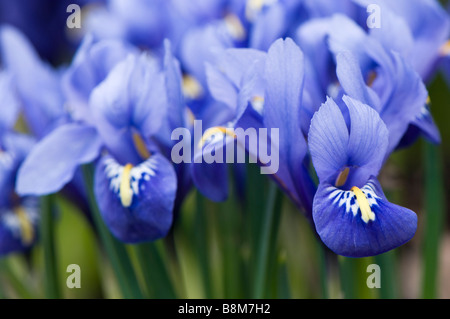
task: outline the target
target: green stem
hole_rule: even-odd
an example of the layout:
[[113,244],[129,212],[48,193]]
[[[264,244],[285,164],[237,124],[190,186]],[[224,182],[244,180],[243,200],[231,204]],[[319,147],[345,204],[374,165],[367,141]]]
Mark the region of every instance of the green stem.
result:
[[142,271],[148,294],[153,298],[170,299],[175,299],[176,295],[170,276],[167,270],[163,259],[157,246],[154,242],[135,245],[132,247],[135,251]]
[[352,299],[356,298],[356,292],[354,278],[355,267],[354,266],[354,259],[346,257],[338,256],[339,264],[339,271],[340,283],[342,292],[345,299]]
[[273,243],[277,237],[278,227],[273,227],[279,225],[281,214],[281,210],[282,198],[281,193],[275,183],[271,182],[269,188],[266,207],[262,219],[262,228],[260,233],[259,244],[256,254],[255,277],[253,293],[253,299],[261,299],[265,297],[268,279],[268,272],[270,261],[270,256],[275,256],[273,250],[275,246]]
[[196,195],[196,205],[197,209],[195,217],[195,223],[196,227],[195,232],[195,240],[199,262],[200,264],[205,296],[208,299],[212,298],[213,293],[212,291],[211,278],[211,274],[209,262],[209,244],[208,246],[209,239],[207,235],[207,223],[205,211],[205,204],[203,196],[197,190]]
[[260,215],[264,210],[264,201],[260,199],[266,194],[266,188],[268,179],[261,175],[259,166],[255,164],[247,164],[246,178],[246,203],[244,213],[245,223],[244,221],[245,233],[245,239],[248,243],[248,261],[245,270],[247,275],[244,277],[247,279],[245,283],[247,289],[246,296],[251,296],[255,278],[252,275],[257,263],[256,251],[258,250],[260,234],[262,227]]
[[327,258],[326,253],[327,255],[326,249],[323,243],[318,240],[316,241],[318,249],[319,269],[320,281],[321,295],[322,299],[327,299],[329,298],[328,287],[328,273]]
[[85,183],[88,194],[88,198],[92,214],[93,220],[110,261],[114,272],[117,278],[123,297],[129,299],[137,299],[143,298],[137,279],[125,246],[114,237],[113,237],[103,220],[97,205],[93,188],[94,179],[93,172],[93,167],[89,165],[85,165],[83,168]]
[[224,295],[226,299],[230,298],[235,299],[242,298],[242,281],[240,264],[241,260],[240,234],[239,212],[234,192],[230,192],[228,200],[220,205],[219,220],[219,226],[224,274]]
[[426,212],[425,229],[423,250],[424,258],[424,267],[422,287],[422,292],[423,298],[435,299],[437,296],[437,279],[439,268],[439,251],[444,221],[445,202],[442,159],[441,153],[438,147],[425,142],[424,149],[425,173],[425,204]]
[[53,216],[53,208],[54,208],[52,195],[41,197],[41,210],[40,233],[41,242],[43,247],[45,276],[44,289],[46,298],[51,299],[57,299],[61,298],[61,294],[58,275],[57,260],[55,250],[55,228]]
[[[1,272],[5,277],[1,279],[6,279],[19,297],[22,299],[31,299],[35,298],[31,292],[23,283],[23,279],[19,279],[15,271],[11,269],[11,265],[9,264],[8,260],[0,260],[0,268]],[[6,298],[4,292],[0,290],[0,299]]]
[[[368,281],[370,273],[368,266],[374,263],[374,257],[352,258],[339,256],[340,276],[342,291],[345,299],[372,299],[378,297],[378,289],[370,287]],[[382,268],[381,274],[386,271]],[[383,277],[382,279],[381,285],[383,288]],[[392,287],[385,284],[384,287]],[[386,265],[387,268],[390,265]],[[392,279],[391,283],[393,283]]]
[[381,286],[379,289],[379,297],[382,299],[393,299],[397,298],[398,294],[397,282],[396,280],[397,276],[396,265],[395,251],[390,251],[374,257],[376,263],[380,268]]

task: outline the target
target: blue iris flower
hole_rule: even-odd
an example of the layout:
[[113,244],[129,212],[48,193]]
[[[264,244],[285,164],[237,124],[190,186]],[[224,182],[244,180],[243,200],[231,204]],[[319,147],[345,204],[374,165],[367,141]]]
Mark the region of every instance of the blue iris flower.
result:
[[308,171],[308,153],[306,141],[301,129],[301,106],[304,99],[305,75],[305,64],[304,55],[300,48],[288,37],[286,40],[277,40],[269,49],[264,72],[264,81],[265,85],[264,96],[263,123],[266,128],[279,128],[279,143],[276,148],[279,152],[280,164],[279,171],[272,176],[292,199],[304,212],[310,220],[312,201],[316,188]]
[[379,6],[381,17],[381,27],[370,29],[370,33],[385,47],[391,50],[398,52],[410,62],[413,67],[424,80],[425,82],[429,82],[435,73],[438,61],[440,57],[440,50],[450,36],[450,20],[448,15],[445,10],[437,0],[400,0],[396,1],[384,0],[353,0],[364,8],[371,4],[375,4]]
[[68,119],[64,108],[64,100],[60,84],[62,71],[53,68],[48,64],[41,60],[31,43],[20,31],[13,27],[9,26],[2,26],[0,29],[0,55],[1,61],[4,67],[12,76],[18,98],[23,106],[23,112],[28,128],[32,134],[38,138],[41,138],[54,128]]
[[0,166],[0,256],[15,252],[22,251],[32,246],[35,242],[37,238],[37,226],[39,219],[39,202],[37,198],[30,196],[20,197],[15,193],[14,188],[18,167],[24,159],[34,144],[34,139],[24,134],[15,132],[14,127],[20,112],[20,104],[15,93],[11,75],[4,71],[0,71]]
[[[228,49],[221,54],[217,65],[207,65],[207,71],[209,88],[213,97],[224,104],[224,108],[228,109],[232,115],[228,122],[223,122],[223,126],[215,127],[210,130],[215,134],[206,134],[209,138],[202,145],[201,151],[209,152],[208,147],[225,147],[229,143],[233,143],[235,137],[226,133],[226,128],[253,128],[258,131],[262,128],[267,130],[278,129],[280,134],[276,140],[269,133],[266,147],[272,152],[277,152],[279,156],[279,167],[270,175],[298,206],[311,218],[312,204],[315,188],[307,169],[307,144],[300,128],[300,111],[303,98],[304,78],[304,56],[301,49],[288,37],[286,40],[280,39],[274,42],[267,52],[251,49]],[[226,199],[226,171],[222,165],[205,164],[205,165],[194,164],[193,178],[197,186],[209,197],[215,199]],[[269,166],[260,156],[258,142],[254,145],[249,145],[248,141],[238,139],[237,143],[247,151],[251,158],[256,159],[261,166]],[[210,174],[204,173],[206,169],[210,170]],[[216,183],[220,176],[221,183]]]
[[230,48],[250,48],[263,51],[267,51],[274,41],[279,38],[289,36],[292,30],[299,23],[302,1],[296,1],[250,0],[248,1],[231,1],[225,6],[226,10],[221,10],[215,18],[203,23],[193,24],[184,34],[177,51],[185,71],[197,79],[206,88],[205,62],[217,64],[217,53]]
[[410,210],[388,202],[376,177],[385,160],[389,145],[389,131],[375,110],[359,101],[344,95],[342,99],[348,109],[349,121],[347,122],[338,105],[329,97],[312,119],[308,140],[312,161],[320,181],[313,205],[313,218],[317,232],[324,243],[337,254],[352,257],[360,257],[376,255],[400,246],[411,239],[415,233],[417,225],[417,215]]
[[[113,234],[122,241],[132,243],[157,239],[166,235],[172,224],[173,208],[177,187],[176,173],[172,165],[162,154],[156,142],[152,140],[165,120],[168,101],[166,91],[166,74],[160,67],[158,62],[145,53],[139,54],[130,53],[121,62],[113,63],[115,51],[113,57],[99,73],[112,66],[103,79],[100,73],[86,79],[99,82],[89,94],[89,113],[81,112],[82,117],[89,114],[90,118],[81,118],[58,127],[38,143],[32,150],[20,169],[17,184],[17,193],[39,195],[56,192],[73,178],[75,170],[82,164],[95,162],[96,166],[94,191],[101,213],[107,225]],[[80,63],[73,69],[72,80],[95,69]],[[101,50],[97,58],[103,53],[108,54],[109,50],[101,51],[102,46],[95,46]],[[87,63],[91,62],[88,56]]]
[[[207,64],[206,69],[209,92],[216,103],[211,103],[206,106],[210,111],[201,115],[203,133],[200,140],[194,140],[194,148],[193,159],[194,163],[191,167],[193,180],[199,190],[206,196],[215,201],[221,201],[226,199],[228,195],[228,174],[226,162],[231,160],[236,163],[235,159],[226,158],[226,149],[230,147],[238,147],[248,150],[248,144],[244,141],[236,141],[236,137],[233,131],[237,128],[247,129],[249,127],[257,128],[261,126],[261,117],[250,104],[253,97],[260,96],[256,91],[257,77],[255,71],[265,57],[265,53],[255,50],[232,49],[221,52],[219,59],[221,63],[216,65]],[[203,158],[214,153],[215,161],[210,163],[204,163]],[[216,154],[221,152],[222,156]]]
[[137,55],[138,51],[136,48],[119,40],[109,40],[97,41],[92,34],[87,34],[83,39],[74,57],[70,66],[63,72],[61,82],[62,89],[65,101],[65,107],[72,119],[84,121],[89,123],[93,119],[90,115],[89,102],[90,96],[95,87],[105,79],[114,66],[131,54]]
[[[390,131],[390,140],[389,153],[395,149],[409,145],[421,134],[434,143],[440,143],[440,135],[430,113],[428,94],[420,74],[416,71],[410,61],[400,53],[384,46],[376,37],[376,33],[368,33],[348,17],[341,15],[335,15],[331,17],[309,22],[298,29],[298,41],[307,54],[308,60],[307,85],[306,90],[309,97],[304,106],[305,116],[302,127],[305,132],[308,128],[309,120],[326,94],[339,100],[343,93],[364,102],[377,110]],[[316,39],[310,34],[317,34]]]
[[[66,71],[64,67],[54,68],[40,58],[29,40],[16,28],[9,26],[3,26],[0,30],[0,58],[4,68],[11,75],[12,89],[15,93],[21,110],[23,129],[39,140],[59,126],[69,122],[72,115],[69,109],[71,105],[83,105],[79,103],[68,103],[61,84]],[[62,191],[64,196],[78,206],[89,219],[90,213],[82,180],[81,171],[77,171],[70,183],[66,185]]]

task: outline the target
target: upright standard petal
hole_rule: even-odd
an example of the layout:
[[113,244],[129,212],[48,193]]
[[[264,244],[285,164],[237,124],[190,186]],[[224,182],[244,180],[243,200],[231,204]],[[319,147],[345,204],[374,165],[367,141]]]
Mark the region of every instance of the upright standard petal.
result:
[[99,155],[102,143],[95,129],[81,124],[72,123],[58,127],[37,144],[31,151],[18,171],[16,190],[19,195],[45,195],[59,191],[64,185],[70,182],[78,166],[93,161]]
[[338,186],[346,188],[354,186],[362,187],[371,175],[377,175],[384,161],[388,145],[388,130],[377,112],[369,106],[344,95],[343,100],[348,108],[350,123],[346,125],[342,112],[332,99],[328,99],[314,116],[312,121],[308,139],[312,160],[320,182],[333,182]]
[[337,254],[350,257],[364,257],[380,254],[395,248],[407,242],[414,236],[417,226],[417,216],[413,211],[388,202],[377,180],[372,176],[362,188],[354,187],[349,190],[343,190],[335,187],[329,183],[321,183],[314,199],[313,210],[313,217],[317,232],[325,245]]
[[166,147],[169,148],[173,146],[173,142],[170,138],[171,134],[174,129],[187,126],[186,108],[186,104],[182,88],[182,75],[180,65],[177,59],[173,56],[170,41],[166,40],[164,43],[165,52],[164,59],[164,63],[165,93],[167,97],[167,115],[162,123],[161,127],[157,136],[158,140]]
[[265,88],[264,92],[263,121],[265,128],[278,130],[279,139],[271,139],[271,149],[279,152],[279,168],[277,173],[272,176],[278,184],[285,190],[298,206],[303,209],[307,217],[311,217],[311,206],[315,187],[303,163],[307,154],[307,147],[305,138],[302,133],[300,116],[303,96],[305,66],[303,53],[297,45],[288,37],[286,40],[280,39],[274,42],[270,48],[266,60],[264,78]]
[[336,56],[336,73],[340,84],[345,91],[347,95],[373,107],[375,110],[380,111],[380,100],[376,93],[365,83],[359,62],[356,56],[351,51],[341,51]]
[[347,147],[348,159],[348,166],[354,168],[354,173],[349,176],[348,182],[353,186],[358,186],[363,183],[372,175],[377,175],[385,160],[388,147],[389,135],[388,129],[378,114],[373,108],[347,96],[343,96],[343,100],[348,107],[351,121],[349,138]]
[[320,108],[313,117],[308,137],[308,145],[310,150],[312,161],[320,182],[324,182],[333,176],[347,165],[348,159],[347,148],[348,144],[349,134],[344,118],[337,104],[329,97],[326,102]]
[[275,40],[283,36],[288,28],[287,13],[287,9],[281,3],[275,3],[261,12],[254,21],[249,38],[249,46],[256,49],[267,50]]
[[95,177],[95,193],[101,214],[112,233],[122,242],[133,243],[155,240],[165,236],[171,227],[173,218],[173,209],[177,187],[177,178],[172,164],[160,154],[154,154],[147,160],[136,166],[130,164],[121,165],[112,157],[108,155],[102,157],[97,165]]
[[83,121],[94,124],[95,122],[92,118],[88,103],[91,93],[98,84],[102,82],[113,68],[130,54],[134,55],[138,55],[138,50],[130,45],[118,40],[104,40],[96,42],[92,35],[88,34],[83,40],[71,64],[62,77],[62,88],[67,99],[71,114],[74,119]]
[[[400,246],[412,238],[417,226],[417,218],[414,212],[388,202],[378,182],[375,177],[378,173],[384,161],[388,148],[388,130],[376,111],[369,106],[344,95],[343,100],[347,106],[349,114],[349,123],[346,124],[344,118],[337,105],[331,99],[321,107],[312,120],[309,138],[312,160],[320,179],[319,187],[314,197],[313,208],[313,219],[318,233],[323,242],[337,254],[352,257],[360,257],[376,255]],[[329,152],[330,147],[334,153]]]
[[60,83],[60,77],[61,73],[53,69],[41,60],[31,44],[20,31],[10,26],[4,26],[0,28],[0,54],[5,68],[13,77],[19,98],[23,103],[25,117],[28,125],[35,135],[41,137],[45,135],[54,123],[65,115],[63,105],[63,98]]
[[[448,40],[450,23],[448,15],[438,1],[434,0],[398,0],[394,1],[388,0],[352,0],[365,8],[370,4],[374,4],[378,5],[382,13],[383,18],[381,19],[382,27],[374,32],[382,33],[378,37],[392,37],[392,32],[391,28],[383,23],[385,15],[390,19],[395,19],[396,29],[403,28],[403,24],[406,23],[410,30],[413,38],[413,46],[411,50],[411,56],[409,60],[422,79],[429,80],[434,72],[436,61],[439,57],[439,50],[443,43]],[[391,43],[384,40],[382,44],[391,45],[387,48],[394,50],[400,43],[404,43],[405,39]],[[410,37],[410,34],[403,34],[403,37]],[[398,30],[393,33],[398,33]]]
[[133,145],[133,138],[136,133],[146,139],[157,132],[165,115],[166,107],[166,101],[164,91],[164,78],[157,69],[156,62],[150,59],[151,58],[144,54],[138,57],[130,55],[123,61],[116,65],[104,81],[99,84],[93,91],[91,95],[90,104],[97,129],[109,151],[122,163],[130,162],[136,164],[143,159]]
[[[410,141],[413,137],[407,132],[409,125],[417,128],[433,141],[439,140],[439,134],[431,118],[431,114],[427,110],[425,104],[427,96],[427,92],[421,78],[408,62],[396,52],[388,52],[378,42],[368,38],[362,45],[367,46],[367,55],[374,65],[363,74],[361,64],[354,52],[346,51],[336,53],[336,74],[344,93],[370,106],[379,112],[389,131],[389,148],[388,155],[397,148],[404,135],[408,133]],[[364,77],[368,78],[367,84]]]

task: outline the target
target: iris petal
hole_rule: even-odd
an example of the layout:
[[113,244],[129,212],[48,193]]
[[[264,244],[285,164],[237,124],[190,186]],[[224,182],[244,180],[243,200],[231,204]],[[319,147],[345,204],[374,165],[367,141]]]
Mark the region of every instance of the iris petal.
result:
[[[177,188],[177,178],[173,167],[169,161],[161,155],[155,153],[146,161],[134,167],[121,166],[113,157],[107,155],[102,157],[97,165],[95,179],[95,193],[102,216],[112,233],[123,242],[132,243],[155,240],[166,235],[172,224],[173,216],[172,212]],[[123,173],[127,169],[126,174]]]
[[56,129],[39,142],[31,151],[19,170],[17,180],[16,191],[21,195],[43,195],[53,193],[59,190],[72,179],[76,169],[80,165],[90,162],[98,156],[102,143],[95,129],[84,125],[74,123],[61,126]]
[[194,163],[191,167],[191,172],[194,183],[201,193],[210,199],[217,202],[224,201],[228,196],[228,171],[226,155],[226,151],[227,147],[234,147],[235,143],[234,138],[229,135],[226,135],[225,131],[215,130],[216,133],[212,135],[206,140],[199,144],[195,151],[194,158]]
[[331,179],[335,180],[343,169],[350,167],[352,171],[347,182],[360,187],[372,175],[377,175],[385,158],[388,145],[388,130],[377,112],[369,106],[347,96],[343,96],[343,100],[347,106],[350,120],[349,129],[340,110],[332,98],[328,100],[313,117],[308,139],[313,163],[321,183]]
[[20,109],[20,104],[18,99],[13,88],[13,84],[11,75],[4,71],[0,71],[0,102],[2,106],[2,115],[0,119],[0,134],[3,134],[3,132],[10,129],[14,126],[19,115]]
[[63,97],[60,88],[60,73],[53,69],[42,61],[27,38],[16,28],[9,26],[3,26],[0,30],[0,53],[3,64],[6,70],[13,76],[17,89],[18,96],[23,103],[25,117],[29,126],[35,135],[44,136],[49,130],[56,120],[60,119],[64,116],[63,101]]
[[347,146],[348,142],[349,134],[345,121],[338,105],[332,99],[328,99],[315,114],[312,119],[308,139],[309,148],[314,166],[320,181],[325,181],[348,164]]
[[364,201],[357,197],[362,194],[354,190],[344,191],[324,182],[320,185],[314,200],[313,209],[313,216],[317,232],[323,241],[331,250],[340,255],[351,257],[361,257],[377,255],[395,248],[407,242],[414,236],[417,226],[417,217],[414,212],[406,208],[388,202],[377,179],[373,177],[360,189],[370,208],[372,214],[365,215]]

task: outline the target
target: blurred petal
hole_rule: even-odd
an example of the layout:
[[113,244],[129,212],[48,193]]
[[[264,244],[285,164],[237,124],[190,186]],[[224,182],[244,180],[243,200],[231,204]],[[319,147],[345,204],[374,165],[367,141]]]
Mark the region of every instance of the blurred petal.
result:
[[162,123],[166,110],[166,103],[164,91],[164,77],[158,71],[154,62],[144,54],[139,57],[130,54],[124,61],[117,64],[104,81],[95,88],[91,95],[90,104],[95,120],[95,126],[111,153],[122,163],[130,162],[134,164],[140,162],[141,159],[134,146],[132,139],[135,130],[146,139],[157,132]]
[[102,143],[95,129],[79,124],[68,124],[59,127],[52,132],[37,144],[31,151],[19,170],[17,179],[16,190],[19,195],[44,195],[56,192],[71,180],[77,167],[80,165],[91,162],[98,156]]
[[13,85],[11,76],[6,71],[0,71],[0,136],[4,131],[12,129],[15,124],[19,114],[20,110],[20,103],[17,98]]
[[366,48],[364,44],[367,40],[368,36],[364,30],[354,21],[350,18],[341,14],[335,14],[330,20],[329,26],[328,41],[330,51],[335,55],[343,51],[351,51],[358,60],[363,73],[366,71],[370,63],[366,53]]
[[12,27],[8,26],[3,26],[0,30],[0,51],[4,66],[8,72],[12,75],[16,86],[18,95],[23,102],[24,111],[27,122],[34,134],[42,137],[46,134],[53,123],[64,115],[62,90],[60,84],[60,74],[49,66],[42,62],[31,44],[19,31]]
[[209,91],[214,99],[223,103],[232,110],[236,109],[237,99],[237,88],[224,73],[220,72],[216,67],[206,62],[205,69]]
[[342,51],[336,55],[336,71],[339,82],[346,94],[372,107],[376,110],[380,111],[380,100],[374,91],[368,86],[366,84],[363,77],[359,63],[355,55],[349,51]]
[[279,130],[279,139],[271,139],[271,150],[279,150],[279,169],[274,178],[293,199],[299,205],[305,209],[308,216],[311,212],[307,208],[311,206],[312,198],[311,194],[316,190],[303,163],[307,153],[307,145],[301,129],[300,113],[303,95],[304,75],[304,59],[302,51],[289,37],[286,40],[279,39],[270,47],[266,61],[265,74],[265,83],[266,87],[264,97],[263,122],[268,129],[274,128]]
[[[448,14],[439,2],[435,0],[398,0],[394,1],[388,0],[352,0],[365,8],[370,4],[375,4],[379,5],[383,18],[386,13],[391,20],[391,15],[395,16],[396,22],[396,27],[403,28],[404,23],[399,20],[403,20],[408,26],[414,39],[414,46],[411,51],[411,62],[414,68],[423,79],[428,80],[433,73],[436,58],[441,45],[447,40],[449,35],[450,21]],[[391,31],[391,29],[384,26],[380,29]],[[407,33],[403,37],[410,37]],[[389,49],[395,49],[395,47],[389,47]],[[404,44],[404,40],[399,42]],[[392,31],[396,33],[399,31]]]
[[386,63],[383,65],[385,74],[380,74],[380,79],[374,81],[382,81],[388,77],[394,82],[392,86],[386,88],[387,93],[386,98],[382,100],[383,106],[380,112],[381,117],[385,123],[389,131],[389,144],[388,153],[392,152],[399,144],[401,139],[407,131],[409,125],[413,123],[422,113],[423,107],[425,106],[428,95],[427,90],[420,76],[399,54],[392,52],[391,63]]
[[62,84],[64,92],[68,99],[73,117],[78,120],[81,119],[86,122],[93,123],[88,104],[91,93],[94,88],[105,79],[111,70],[120,62],[124,60],[129,54],[137,55],[137,50],[123,42],[114,40],[106,40],[95,42],[92,36],[89,33],[84,39],[73,60],[71,65],[65,73],[62,79]]
[[[314,19],[307,21],[301,25],[298,29],[296,37],[297,42],[305,54],[307,63],[311,64],[310,70],[314,73],[313,80],[317,83],[318,91],[326,92],[330,79],[330,70],[333,66],[333,61],[329,50],[327,41],[326,41],[330,26],[330,18],[324,18],[322,19]],[[306,86],[311,85],[311,79],[309,79],[305,84]],[[313,76],[307,73],[307,77]]]
[[14,204],[14,196],[13,196],[17,171],[20,165],[31,149],[34,146],[35,142],[34,138],[23,134],[8,132],[2,135],[0,139],[0,207],[12,207]]
[[265,61],[267,53],[262,51],[246,48],[242,48],[236,49],[232,48],[224,51],[219,54],[216,61],[215,65],[217,65],[222,72],[224,72],[236,87],[240,87],[242,83],[242,78],[246,70],[256,61]]
[[306,144],[305,140],[301,134],[300,121],[299,119],[304,79],[304,73],[303,54],[299,48],[290,38],[283,40],[277,40],[270,48],[267,56],[265,74],[266,87],[264,99],[264,112],[263,110],[264,123],[267,128],[279,128],[279,141],[280,159],[286,162],[288,166],[293,165],[293,161],[298,162],[302,160],[306,154]]
[[37,232],[39,221],[39,199],[32,197],[27,197],[22,199],[20,205],[10,209],[0,209],[0,257],[13,252],[20,252],[32,246],[36,241],[38,237]]
[[261,12],[256,19],[253,25],[252,30],[249,41],[249,47],[261,50],[266,51],[275,40],[283,36],[286,31],[287,27],[286,14],[284,6],[276,3],[277,4],[272,5]]
[[[235,147],[234,139],[222,132],[213,128],[212,128],[210,132],[215,132],[204,141],[202,140],[195,150],[194,158],[194,162],[191,166],[191,172],[193,180],[196,186],[203,195],[216,202],[220,202],[226,200],[228,196],[228,166],[226,162],[226,150],[228,146]],[[204,136],[206,135],[208,131],[206,131]]]
[[167,92],[168,104],[169,131],[175,128],[184,126],[185,122],[184,114],[185,108],[185,102],[182,87],[182,75],[179,63],[172,54],[171,43],[167,40],[164,42],[165,52],[164,60],[165,82]]
[[130,83],[129,82],[136,60],[134,56],[129,55],[125,60],[119,63],[113,68],[104,81],[103,81],[93,90],[90,101],[90,106],[98,121],[106,121],[112,126],[119,130],[130,125],[131,119],[131,99],[129,87]]
[[149,55],[143,54],[139,58],[134,69],[130,83],[131,87],[131,95],[133,99],[133,105],[131,121],[133,126],[137,128],[143,136],[148,137],[156,133],[159,129],[163,120],[166,116],[168,105],[166,94],[165,79],[164,74],[158,69],[156,61],[150,59]]

